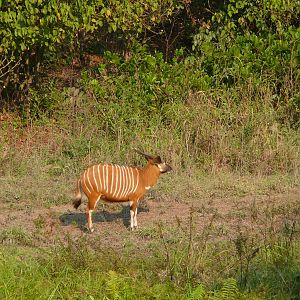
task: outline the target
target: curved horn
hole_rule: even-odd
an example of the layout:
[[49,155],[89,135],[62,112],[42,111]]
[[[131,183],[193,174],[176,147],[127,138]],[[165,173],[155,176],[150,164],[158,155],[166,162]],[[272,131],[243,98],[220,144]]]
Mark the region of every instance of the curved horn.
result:
[[148,160],[149,159],[153,159],[153,156],[149,154],[144,153],[139,150],[135,148],[134,147],[134,151],[143,156]]

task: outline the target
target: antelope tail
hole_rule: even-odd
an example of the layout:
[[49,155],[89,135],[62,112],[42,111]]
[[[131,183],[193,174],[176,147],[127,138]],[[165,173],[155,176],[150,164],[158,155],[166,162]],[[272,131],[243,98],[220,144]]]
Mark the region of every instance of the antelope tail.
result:
[[73,205],[76,210],[81,204],[82,200],[81,186],[81,183],[80,178],[77,182],[76,195],[73,201]]

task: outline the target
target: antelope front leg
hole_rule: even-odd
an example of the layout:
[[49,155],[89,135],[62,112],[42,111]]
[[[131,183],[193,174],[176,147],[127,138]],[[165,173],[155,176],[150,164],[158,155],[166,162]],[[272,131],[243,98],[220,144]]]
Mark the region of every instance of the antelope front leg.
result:
[[131,216],[130,223],[130,229],[133,230],[137,228],[137,201],[130,201],[130,218]]
[[90,210],[88,206],[86,209],[86,216],[88,227],[89,232],[92,233],[94,230],[92,220],[92,214],[93,210]]

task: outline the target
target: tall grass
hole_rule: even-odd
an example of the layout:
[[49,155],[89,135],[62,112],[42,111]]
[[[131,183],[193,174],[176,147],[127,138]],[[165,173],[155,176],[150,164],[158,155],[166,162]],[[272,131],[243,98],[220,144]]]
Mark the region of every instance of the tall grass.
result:
[[[274,107],[272,90],[267,86],[254,87],[251,82],[238,86],[233,89],[211,90],[195,92],[191,91],[180,100],[174,99],[172,93],[163,104],[157,104],[158,99],[152,99],[150,104],[131,87],[132,83],[125,82],[121,75],[112,83],[96,83],[109,94],[104,98],[97,95],[91,84],[95,84],[95,78],[81,83],[86,92],[79,92],[79,89],[65,89],[61,92],[54,87],[43,89],[43,100],[50,98],[53,105],[44,112],[40,104],[31,111],[32,115],[24,120],[28,126],[23,129],[20,123],[7,125],[6,129],[2,127],[1,158],[16,155],[17,150],[31,152],[35,146],[50,154],[54,160],[63,157],[92,164],[93,159],[118,162],[135,161],[131,149],[136,147],[161,154],[178,170],[194,167],[207,172],[232,171],[242,174],[256,174],[267,175],[279,173],[297,173],[299,169],[300,146],[299,129],[293,128],[287,119],[283,122],[277,108]],[[119,84],[124,84],[121,91],[114,90]],[[127,89],[131,88],[130,94]]]

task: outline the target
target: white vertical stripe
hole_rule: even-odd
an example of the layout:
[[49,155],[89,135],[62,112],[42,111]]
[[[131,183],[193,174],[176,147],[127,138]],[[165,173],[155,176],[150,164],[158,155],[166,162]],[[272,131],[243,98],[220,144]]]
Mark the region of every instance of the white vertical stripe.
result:
[[95,184],[93,184],[93,172],[92,167],[89,167],[88,169],[89,175],[88,179],[89,177],[89,181],[91,188],[91,190],[94,190]]
[[123,186],[123,190],[121,196],[123,199],[125,196],[127,184],[127,174],[125,166],[122,166],[122,168],[124,171],[124,175]]
[[105,165],[102,166],[102,170],[103,184],[103,193],[107,192],[106,191],[106,182],[105,178],[106,180],[105,173]]
[[109,169],[108,171],[108,165],[106,165],[106,192],[109,193],[109,171],[108,173]]
[[85,186],[89,193],[91,193],[90,190],[87,185],[86,175],[87,169],[83,174],[83,182]]
[[90,181],[90,177],[89,179],[90,175],[89,174],[90,168],[88,168],[87,171],[87,179],[89,184],[91,188],[91,192],[93,189],[93,188]]
[[134,190],[133,193],[136,191],[139,184],[139,170],[135,168],[136,172],[137,172],[136,179],[136,185]]
[[134,187],[134,178],[133,169],[134,168],[130,167],[131,181],[131,187],[129,193],[130,195],[133,191]]
[[120,174],[119,186],[119,190],[117,196],[118,200],[119,199],[122,193],[122,190],[124,178],[122,166],[119,166]]
[[121,192],[119,196],[119,198],[122,198],[124,193],[124,189],[126,180],[125,175],[124,167],[122,166],[120,166],[122,174],[121,190]]
[[119,177],[118,184],[117,188],[116,199],[119,199],[121,190],[122,189],[123,181],[122,169],[121,166],[117,166],[117,167],[119,171],[119,175],[120,175]]
[[118,183],[116,184],[115,199],[118,199],[118,195],[120,187],[121,177],[121,171],[119,166],[117,165],[116,165],[118,177]]
[[128,175],[127,180],[127,186],[125,194],[126,197],[129,193],[130,188],[131,190],[131,180],[130,171],[128,166],[125,167],[125,168],[127,172]]
[[100,188],[100,192],[102,192],[102,183],[100,169],[100,165],[97,166],[98,172],[99,184]]
[[95,209],[97,204],[101,197],[101,194],[100,194],[97,199],[95,203],[94,208]]
[[113,198],[117,195],[116,194],[118,187],[118,176],[119,178],[118,173],[118,166],[116,165],[114,166],[116,175],[116,179],[114,187],[114,192],[112,196]]
[[131,169],[133,168],[129,167],[128,166],[128,170],[130,178],[130,187],[128,191],[128,196],[130,192],[131,192],[133,184],[133,180],[132,171]]
[[111,175],[110,190],[110,191],[111,196],[113,191],[114,185],[114,165],[111,165]]
[[125,179],[124,184],[124,192],[122,196],[122,197],[126,197],[126,195],[128,184],[128,176],[126,167],[124,165],[123,169],[124,168]]
[[96,166],[91,167],[93,168],[93,177],[96,187],[96,191],[98,192],[99,191],[97,181],[95,175],[95,169],[94,171],[95,167]]

